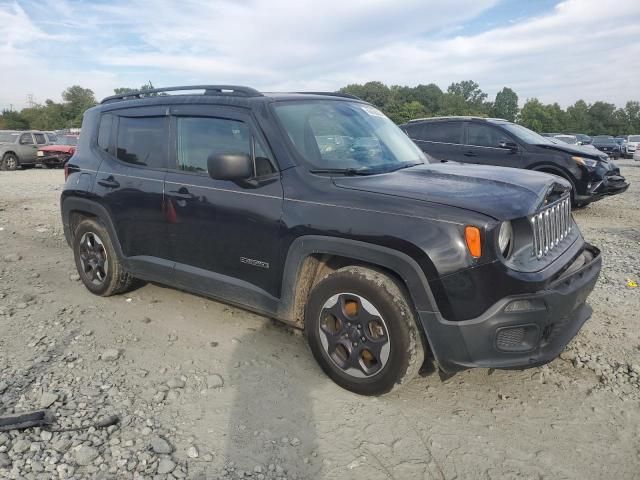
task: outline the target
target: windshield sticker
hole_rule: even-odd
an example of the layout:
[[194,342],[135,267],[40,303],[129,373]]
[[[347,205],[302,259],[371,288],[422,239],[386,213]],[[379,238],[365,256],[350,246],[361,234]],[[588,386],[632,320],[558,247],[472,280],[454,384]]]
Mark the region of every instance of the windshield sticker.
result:
[[370,106],[362,106],[361,108],[368,114],[372,116],[380,117],[384,118],[385,116],[382,112],[375,108]]

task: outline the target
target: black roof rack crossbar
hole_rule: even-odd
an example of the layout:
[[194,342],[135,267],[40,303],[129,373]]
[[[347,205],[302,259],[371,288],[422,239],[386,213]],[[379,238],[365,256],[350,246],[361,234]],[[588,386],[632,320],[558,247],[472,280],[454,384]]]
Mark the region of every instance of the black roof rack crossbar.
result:
[[358,100],[362,100],[360,98],[354,95],[346,93],[338,92],[331,92],[311,91],[308,91],[304,92],[293,92],[299,94],[321,95],[338,97],[354,99]]
[[138,98],[142,98],[146,95],[150,94],[177,91],[204,90],[204,95],[220,95],[224,94],[241,96],[246,97],[258,97],[263,95],[258,91],[249,87],[233,85],[196,85],[194,86],[181,86],[132,91],[107,97],[102,100],[101,104],[119,100]]

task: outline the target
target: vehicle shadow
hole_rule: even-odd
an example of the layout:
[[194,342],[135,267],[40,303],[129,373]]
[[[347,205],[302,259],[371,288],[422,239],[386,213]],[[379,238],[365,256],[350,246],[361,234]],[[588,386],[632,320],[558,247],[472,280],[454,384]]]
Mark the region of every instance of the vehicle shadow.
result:
[[242,478],[243,472],[251,472],[254,479],[262,473],[267,478],[319,478],[320,468],[316,461],[317,449],[317,434],[310,394],[317,372],[302,336],[277,322],[268,320],[262,327],[253,330],[236,340],[236,347],[231,359],[229,387],[236,389],[229,417],[225,458],[225,467],[232,478]]

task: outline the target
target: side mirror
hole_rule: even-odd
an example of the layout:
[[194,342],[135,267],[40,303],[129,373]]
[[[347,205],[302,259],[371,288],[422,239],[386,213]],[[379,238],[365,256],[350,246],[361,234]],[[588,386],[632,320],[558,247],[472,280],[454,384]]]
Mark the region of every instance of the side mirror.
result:
[[508,141],[504,141],[499,143],[498,147],[503,149],[507,149],[513,151],[517,151],[518,149],[518,145],[514,142]]
[[209,176],[214,179],[221,180],[244,180],[253,176],[253,166],[250,155],[244,153],[212,153],[207,160],[207,164]]

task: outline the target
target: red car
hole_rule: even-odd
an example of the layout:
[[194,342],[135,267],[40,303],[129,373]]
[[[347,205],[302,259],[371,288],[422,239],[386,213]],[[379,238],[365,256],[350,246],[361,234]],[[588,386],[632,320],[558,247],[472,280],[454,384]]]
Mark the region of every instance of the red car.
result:
[[57,141],[53,145],[48,145],[38,149],[37,156],[37,161],[49,168],[62,167],[75,152],[78,140],[78,135],[63,135],[57,137]]

